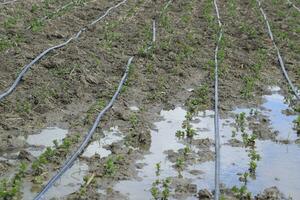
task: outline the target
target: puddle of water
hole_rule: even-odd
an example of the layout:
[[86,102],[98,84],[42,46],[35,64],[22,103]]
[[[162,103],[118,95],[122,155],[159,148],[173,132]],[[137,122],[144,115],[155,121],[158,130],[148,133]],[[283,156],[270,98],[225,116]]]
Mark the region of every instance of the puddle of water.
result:
[[62,141],[66,136],[68,132],[68,130],[63,129],[56,127],[49,127],[45,129],[40,132],[42,133],[31,135],[29,135],[26,141],[29,145],[33,145],[38,147],[34,147],[36,148],[31,147],[27,149],[33,156],[37,157],[43,153],[43,152],[46,148],[44,147],[53,147],[54,145],[53,141],[56,139],[59,145],[63,142]]
[[[84,177],[88,172],[88,166],[86,163],[77,161],[74,164],[61,178],[61,179],[56,182],[52,188],[48,191],[44,197],[44,199],[58,198],[62,198],[74,192],[79,190],[84,181],[83,179]],[[33,199],[37,193],[35,192],[37,191],[32,191],[32,186],[33,186],[31,182],[25,182],[22,187],[23,197],[24,200],[31,199]]]
[[61,129],[57,127],[50,127],[41,131],[41,133],[33,135],[29,135],[26,141],[29,145],[44,146],[48,147],[52,147],[54,146],[53,141],[56,140],[58,141],[58,144],[61,144],[63,139],[65,138],[68,131],[64,129]]
[[184,147],[184,145],[178,142],[175,136],[175,132],[181,128],[182,123],[185,118],[186,111],[181,108],[177,108],[171,111],[162,111],[161,116],[165,119],[162,121],[153,124],[156,126],[157,131],[153,130],[151,132],[152,141],[150,149],[150,154],[144,156],[144,160],[138,161],[141,163],[146,163],[147,165],[142,168],[138,173],[139,178],[140,177],[144,179],[140,181],[135,180],[131,181],[123,181],[118,183],[114,188],[124,194],[127,194],[132,200],[139,199],[151,199],[150,189],[153,183],[156,179],[155,170],[155,164],[161,162],[161,169],[160,178],[164,178],[177,175],[177,172],[173,168],[171,162],[166,159],[166,154],[163,152],[170,149],[177,150]]
[[[289,196],[299,200],[300,194],[300,187],[299,183],[300,179],[300,174],[298,173],[300,164],[300,148],[296,145],[287,145],[279,144],[269,141],[257,141],[257,150],[259,151],[262,158],[257,164],[256,179],[249,181],[247,187],[253,194],[257,194],[263,191],[264,188],[275,186],[288,197]],[[224,145],[221,149],[221,181],[229,187],[233,187],[234,185],[241,186],[242,184],[238,179],[237,173],[242,173],[248,170],[248,162],[247,153],[241,148]],[[208,188],[212,190],[214,187],[214,166],[214,162],[207,162],[205,163],[191,166],[188,170],[199,169],[205,172],[198,177],[199,179],[194,179],[193,183],[198,185],[199,188]],[[190,177],[190,174],[184,173],[184,177]]]
[[[155,174],[155,164],[161,162],[161,168],[160,179],[168,177],[177,177],[178,173],[172,166],[172,162],[168,161],[164,151],[171,149],[175,151],[185,146],[175,138],[175,131],[180,130],[186,111],[181,108],[177,108],[170,111],[162,111],[161,114],[164,119],[163,121],[154,123],[158,131],[151,131],[152,143],[151,142],[150,154],[144,156],[143,160],[137,161],[147,165],[138,171],[138,175],[142,180],[136,180],[122,181],[115,185],[115,189],[128,196],[133,200],[144,199],[151,199],[151,191],[152,184],[157,178]],[[300,147],[294,144],[287,145],[279,144],[269,141],[257,141],[257,149],[263,159],[258,163],[256,180],[250,180],[248,184],[248,188],[253,194],[257,194],[267,187],[277,186],[281,192],[296,199],[300,199],[300,175],[298,167],[300,166]],[[239,180],[237,173],[242,173],[248,170],[248,166],[249,160],[245,148],[233,147],[226,144],[232,135],[232,131],[236,129],[230,125],[236,120],[234,118],[220,119],[220,128],[222,148],[221,149],[221,181],[229,187],[242,184]],[[279,137],[284,137],[287,132],[296,135],[292,129],[292,118],[296,116],[285,116],[280,110],[289,108],[283,101],[283,97],[276,93],[265,97],[266,101],[262,106],[268,110],[262,112],[269,117],[274,130],[279,130]],[[210,161],[200,164],[195,164],[190,166],[182,173],[184,178],[189,178],[192,182],[198,186],[198,189],[204,188],[213,189],[214,183],[214,162]],[[199,113],[199,115],[192,123],[198,134],[195,138],[214,138],[214,123],[212,110]],[[198,175],[190,174],[189,170],[200,170],[204,172]],[[250,109],[238,109],[233,113],[244,112],[250,114]]]
[[298,117],[294,115],[286,115],[281,112],[289,108],[289,106],[288,105],[284,103],[284,97],[276,92],[272,95],[265,96],[266,102],[262,105],[266,110],[263,111],[263,114],[267,115],[271,121],[272,128],[277,131],[278,131],[278,139],[288,139],[293,141],[297,139],[297,134],[295,130],[293,130],[294,123],[292,122]]
[[118,129],[118,127],[114,127],[109,131],[104,131],[104,137],[97,141],[95,141],[88,145],[88,146],[82,155],[83,157],[87,157],[89,158],[95,155],[96,154],[100,155],[100,157],[106,157],[111,154],[111,151],[104,148],[107,145],[111,145],[111,144],[122,140],[123,139],[123,135],[121,133]]

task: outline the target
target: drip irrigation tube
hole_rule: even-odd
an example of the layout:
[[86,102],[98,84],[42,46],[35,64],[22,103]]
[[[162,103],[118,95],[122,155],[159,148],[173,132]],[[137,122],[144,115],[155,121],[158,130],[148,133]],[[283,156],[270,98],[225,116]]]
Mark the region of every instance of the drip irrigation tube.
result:
[[168,2],[163,9],[164,10],[166,10],[172,2],[172,0],[168,1]]
[[49,181],[44,187],[42,191],[34,198],[34,200],[38,200],[42,198],[45,194],[60,177],[72,166],[74,162],[77,158],[83,151],[87,145],[94,133],[104,114],[110,109],[120,93],[123,86],[127,79],[131,63],[134,57],[130,57],[127,63],[127,65],[123,76],[115,93],[110,101],[106,106],[98,115],[92,127],[87,134],[84,139],[80,146],[65,163],[55,176],[52,177]]
[[[77,150],[65,163],[58,173],[53,177],[48,182],[43,189],[34,199],[34,200],[38,200],[42,198],[43,196],[62,175],[71,167],[73,163],[77,158],[83,151],[91,138],[93,135],[100,121],[103,116],[112,106],[114,102],[118,96],[123,86],[127,79],[131,63],[135,56],[131,56],[128,61],[125,72],[120,82],[117,90],[107,106],[99,113],[92,127],[88,133],[78,149]],[[151,46],[156,40],[156,23],[154,19],[153,21],[153,35],[152,42]]]
[[155,43],[156,41],[156,22],[157,21],[153,20],[153,25],[152,23],[153,31],[152,43]]
[[300,12],[300,8],[298,7],[289,0],[288,1],[288,3],[293,7],[299,12]]
[[258,4],[258,5],[267,27],[268,34],[276,50],[279,63],[280,66],[284,76],[288,83],[290,87],[298,101],[300,100],[300,97],[297,91],[297,90],[291,81],[286,70],[284,62],[280,53],[279,48],[278,48],[274,39],[273,32],[272,34],[271,28],[269,22],[267,18],[267,16],[262,7],[261,2],[260,0],[256,0]]
[[220,19],[219,11],[217,3],[217,0],[214,0],[214,4],[216,12],[219,28],[219,35],[215,50],[215,58],[214,56],[215,62],[215,81],[214,86],[215,84],[214,90],[215,90],[214,94],[215,104],[214,127],[215,139],[215,189],[214,198],[215,200],[219,200],[220,194],[220,187],[219,189],[220,183],[220,144],[219,123],[219,112],[218,107],[219,105],[218,94],[218,53],[220,44],[223,36],[223,32],[222,23]]
[[152,34],[152,41],[150,45],[144,50],[144,53],[146,53],[151,49],[152,49],[153,46],[156,41],[156,22],[154,18],[152,24],[152,29],[153,33]]
[[0,95],[0,101],[1,101],[7,96],[12,93],[20,82],[23,76],[25,75],[32,65],[33,65],[37,62],[47,54],[52,51],[56,49],[58,49],[65,46],[71,42],[73,40],[77,39],[81,34],[83,32],[87,30],[87,27],[92,26],[107,16],[110,12],[112,10],[117,8],[126,2],[128,0],[124,0],[114,6],[110,7],[105,13],[95,20],[93,21],[85,27],[81,28],[77,33],[66,41],[58,45],[54,46],[51,47],[47,49],[40,54],[33,60],[28,64],[24,66],[22,70],[12,85],[2,93]]
[[18,0],[11,0],[13,1],[8,1],[0,2],[0,5],[4,5],[13,3],[17,1]]

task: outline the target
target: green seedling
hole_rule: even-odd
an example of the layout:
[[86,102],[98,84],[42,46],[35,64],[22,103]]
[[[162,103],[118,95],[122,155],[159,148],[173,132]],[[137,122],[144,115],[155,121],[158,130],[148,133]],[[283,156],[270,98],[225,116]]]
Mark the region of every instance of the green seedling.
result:
[[161,163],[159,162],[160,163],[156,163],[156,173],[155,171],[157,177],[158,176],[160,175],[161,167]]
[[43,21],[39,19],[35,19],[31,21],[30,24],[31,29],[33,32],[37,32],[41,31],[44,25]]
[[235,196],[239,199],[250,200],[252,195],[251,192],[250,193],[245,185],[244,185],[240,188],[239,188],[236,186],[235,186],[231,189]]
[[249,165],[249,169],[250,173],[255,174],[255,173],[257,166],[257,162],[253,160],[251,160]]
[[183,131],[178,130],[176,133],[176,137],[179,139],[181,139],[185,137],[185,132]]
[[250,76],[247,76],[243,77],[243,83],[244,83],[241,93],[242,97],[246,98],[247,99],[251,97],[253,97],[254,88],[256,79],[254,77]]
[[20,194],[21,185],[27,169],[27,164],[23,163],[21,163],[19,167],[18,172],[15,174],[13,178],[9,180],[5,179],[5,178],[0,181],[0,198],[5,200],[8,199],[20,199],[16,197]]
[[186,132],[187,139],[188,138],[193,138],[196,134],[196,130],[190,127],[187,127]]
[[139,122],[138,118],[136,114],[133,114],[131,115],[129,120],[132,127],[133,128],[137,128],[138,122]]
[[171,181],[170,178],[167,178],[160,181],[159,179],[158,179],[153,182],[150,191],[153,198],[153,199],[158,200],[168,200],[170,195],[170,185]]
[[157,200],[159,199],[160,193],[159,188],[156,186],[152,186],[150,192],[151,190],[151,194],[154,199]]
[[184,158],[180,157],[176,159],[176,164],[175,165],[178,170],[182,171],[184,168],[185,163]]
[[187,145],[183,150],[183,154],[185,157],[189,155],[188,154],[192,151],[191,150]]
[[7,29],[13,28],[17,23],[17,17],[11,17],[7,18],[4,22],[4,27]]
[[243,112],[241,113],[237,115],[236,114],[236,118],[235,121],[238,127],[238,130],[241,130],[243,132],[245,131],[246,119],[246,113]]
[[113,176],[116,172],[117,170],[117,166],[115,164],[115,160],[113,158],[109,158],[104,165],[104,175],[109,177]]

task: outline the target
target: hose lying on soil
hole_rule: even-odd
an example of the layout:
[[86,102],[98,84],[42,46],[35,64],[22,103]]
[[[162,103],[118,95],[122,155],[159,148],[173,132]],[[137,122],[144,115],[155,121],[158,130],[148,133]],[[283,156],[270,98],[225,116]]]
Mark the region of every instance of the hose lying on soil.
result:
[[256,0],[258,4],[260,10],[266,24],[268,32],[268,34],[276,50],[279,63],[280,66],[284,76],[286,79],[291,89],[299,102],[300,98],[300,97],[297,91],[297,90],[291,81],[287,73],[284,62],[281,55],[278,47],[277,46],[272,33],[270,25],[265,12],[264,11],[262,7],[261,2],[260,0]]
[[124,75],[123,76],[115,93],[110,101],[106,106],[98,115],[92,127],[86,135],[83,141],[78,149],[69,158],[57,173],[56,175],[52,177],[42,190],[34,199],[34,200],[38,200],[42,198],[43,196],[53,185],[73,164],[74,162],[83,151],[87,145],[94,133],[102,118],[106,112],[110,109],[120,93],[123,86],[127,79],[131,63],[134,57],[130,57],[127,63],[127,64]]
[[300,12],[300,8],[298,7],[289,0],[288,1],[289,5],[290,5],[295,8],[298,12]]
[[214,0],[214,4],[218,22],[219,28],[219,35],[217,43],[215,50],[215,58],[214,56],[215,62],[215,84],[214,82],[215,88],[214,95],[215,103],[214,101],[215,107],[214,123],[215,141],[215,187],[214,198],[215,200],[219,200],[220,192],[219,186],[220,184],[220,145],[219,124],[219,112],[218,108],[219,104],[218,99],[218,54],[219,48],[223,35],[223,28],[220,18],[219,11],[217,3],[217,0]]
[[13,1],[8,1],[0,2],[0,5],[4,5],[13,3],[17,1],[18,0],[11,0]]
[[[118,96],[128,76],[129,71],[131,63],[135,56],[131,56],[128,61],[125,72],[120,82],[117,90],[107,106],[99,113],[92,127],[88,133],[87,134],[84,140],[81,144],[77,151],[68,159],[60,170],[55,176],[51,178],[40,193],[36,196],[34,200],[36,200],[41,199],[46,192],[51,188],[55,181],[57,181],[72,165],[77,158],[83,151],[94,133],[100,121],[103,116],[112,106],[114,102]],[[152,39],[152,44],[146,49],[152,48],[152,47],[156,41],[156,22],[154,19],[152,25],[153,30]]]
[[151,42],[150,46],[147,47],[144,51],[144,53],[146,53],[151,49],[152,49],[153,46],[156,41],[156,23],[155,19],[153,19],[152,26],[152,32],[153,30],[152,37],[152,44]]
[[[57,180],[71,167],[73,163],[76,159],[83,151],[91,138],[99,123],[104,114],[111,108],[114,102],[118,96],[128,76],[129,71],[131,63],[134,57],[130,57],[127,63],[126,69],[124,74],[123,77],[120,82],[117,90],[109,103],[98,115],[92,127],[88,133],[87,134],[84,140],[78,149],[66,162],[58,173],[51,179],[40,193],[36,196],[35,200],[37,200],[41,198],[52,186],[56,180]],[[152,43],[147,49],[147,50],[153,46],[156,40],[156,22],[154,19],[152,25],[153,30],[152,39]]]
[[7,96],[13,92],[22,79],[24,75],[25,75],[32,65],[33,65],[37,62],[47,54],[52,51],[56,49],[58,49],[65,46],[71,42],[71,41],[76,39],[80,36],[82,32],[86,31],[88,27],[93,25],[101,20],[107,16],[110,12],[112,10],[117,8],[126,2],[128,0],[124,0],[114,6],[110,7],[105,13],[95,20],[93,21],[85,27],[81,28],[76,34],[67,40],[67,41],[62,43],[55,46],[50,47],[40,54],[33,60],[28,64],[24,66],[22,70],[12,85],[4,92],[0,94],[0,101],[1,101]]

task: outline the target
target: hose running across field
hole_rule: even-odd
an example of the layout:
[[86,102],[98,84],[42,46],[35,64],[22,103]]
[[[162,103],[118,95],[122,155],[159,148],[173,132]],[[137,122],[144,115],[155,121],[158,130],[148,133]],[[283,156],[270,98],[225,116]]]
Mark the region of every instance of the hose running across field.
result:
[[0,2],[0,5],[5,5],[13,3],[17,1],[18,0],[11,0],[13,1],[8,1]]
[[7,96],[13,92],[22,79],[23,77],[31,67],[47,54],[52,51],[63,47],[70,43],[73,40],[77,39],[83,32],[87,30],[87,27],[91,26],[95,24],[107,16],[111,11],[112,10],[117,8],[126,2],[128,0],[123,0],[123,1],[119,3],[114,6],[110,7],[105,13],[95,20],[93,21],[85,27],[81,28],[77,33],[66,41],[62,43],[55,46],[53,46],[47,49],[40,54],[28,64],[24,66],[22,70],[17,77],[12,85],[4,92],[0,94],[0,101],[1,101]]
[[[112,106],[114,102],[118,96],[128,76],[129,71],[131,63],[134,58],[134,56],[133,56],[129,58],[126,68],[125,72],[121,81],[120,82],[117,90],[113,97],[109,103],[98,115],[92,127],[88,133],[78,149],[65,163],[58,173],[53,177],[50,180],[44,188],[36,197],[34,200],[38,200],[42,198],[45,193],[51,188],[55,181],[57,181],[72,165],[77,158],[84,150],[95,131],[100,121],[103,116]],[[149,47],[153,46],[156,40],[156,22],[157,21],[153,20],[152,27],[153,34],[152,35],[152,41]]]
[[298,7],[293,3],[289,0],[288,1],[289,5],[290,5],[295,8],[298,12],[300,12],[300,8]]
[[214,0],[214,4],[218,22],[219,28],[219,34],[215,50],[215,58],[214,56],[215,62],[215,77],[214,90],[214,95],[215,103],[214,101],[215,111],[214,119],[215,147],[215,187],[214,198],[215,200],[219,200],[220,196],[220,144],[219,123],[219,112],[218,105],[219,107],[218,92],[218,64],[218,54],[219,48],[223,35],[223,26],[220,18],[217,0]]
[[293,84],[289,77],[287,72],[286,69],[284,62],[280,53],[279,48],[278,48],[274,39],[273,33],[272,33],[270,25],[265,12],[264,11],[262,7],[261,2],[260,0],[256,0],[257,3],[262,14],[267,27],[268,34],[276,50],[279,63],[280,66],[284,76],[286,79],[288,83],[290,88],[299,102],[300,98],[300,97],[296,88]]
[[106,112],[111,108],[113,104],[116,100],[121,91],[123,86],[127,79],[131,63],[134,57],[130,57],[127,63],[127,64],[124,75],[123,76],[115,93],[110,101],[106,106],[98,115],[92,127],[87,134],[84,139],[80,146],[69,158],[57,173],[56,175],[52,177],[49,181],[44,187],[42,191],[34,198],[34,200],[38,200],[42,198],[43,196],[53,185],[73,164],[74,162],[83,151],[87,145],[94,133],[100,122],[100,121]]

